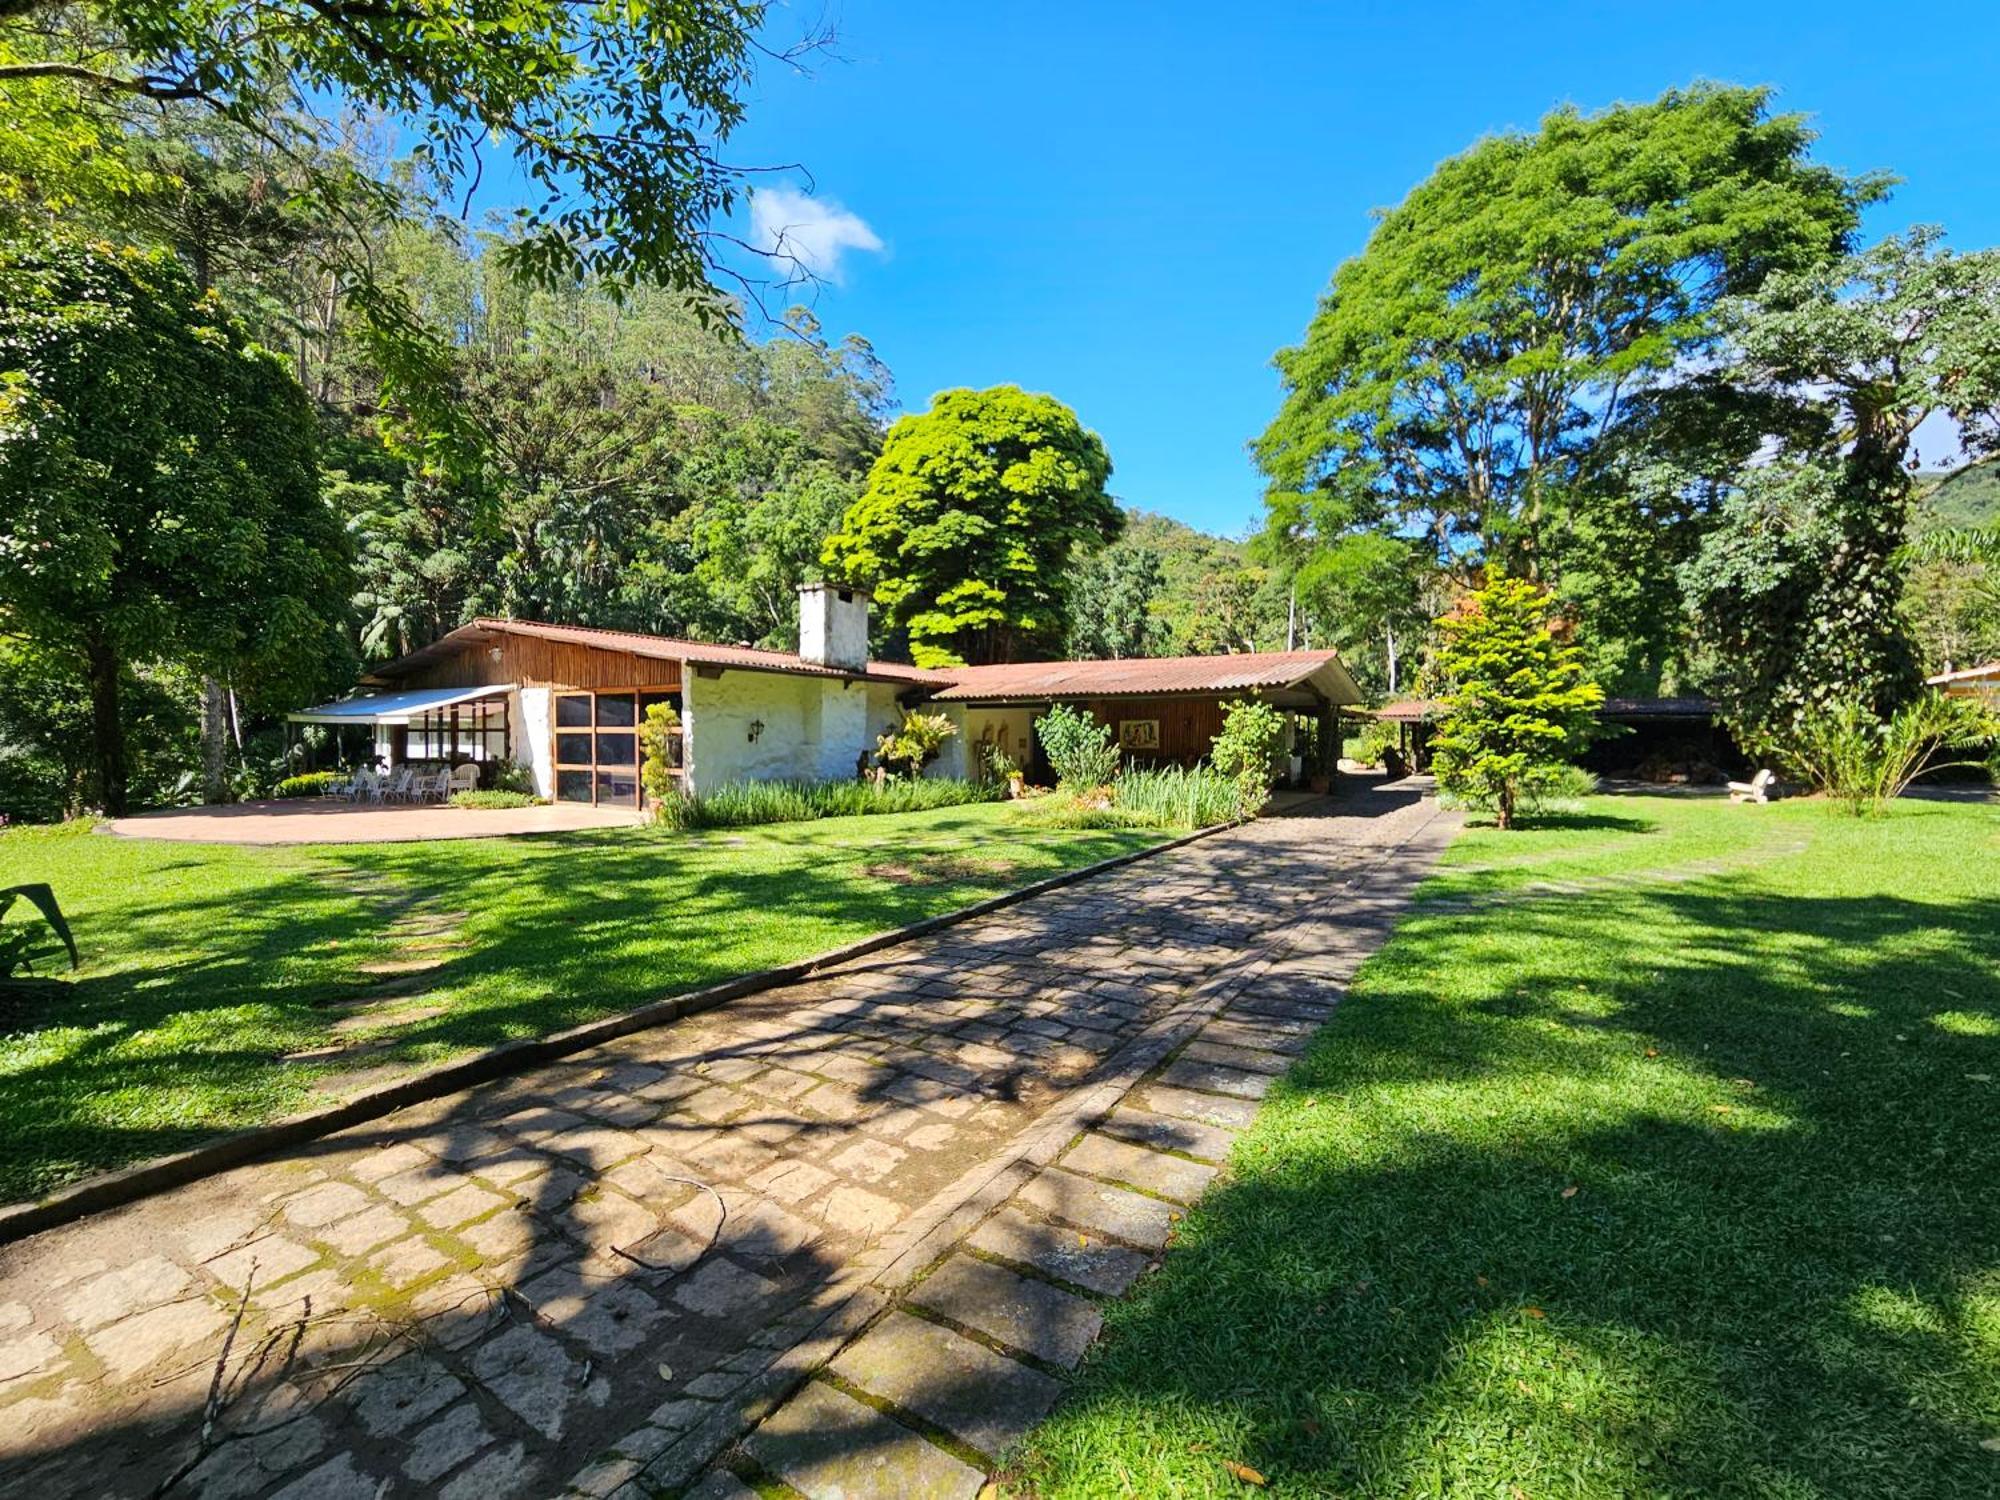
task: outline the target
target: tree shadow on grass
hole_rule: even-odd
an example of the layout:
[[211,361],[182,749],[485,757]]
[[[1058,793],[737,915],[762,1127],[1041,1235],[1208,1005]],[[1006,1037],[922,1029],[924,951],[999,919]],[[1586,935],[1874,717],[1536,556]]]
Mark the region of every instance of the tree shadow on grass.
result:
[[2000,988],[1992,965],[2000,896],[1928,901],[1731,892],[1713,884],[1547,901],[1479,919],[1414,917],[1371,967],[1238,1152],[1237,1176],[1202,1202],[1161,1274],[1108,1316],[1110,1335],[1027,1471],[1045,1493],[1233,1493],[1222,1459],[1251,1464],[1287,1495],[1508,1493],[1990,1496],[2000,1333],[2000,1138],[1992,1129],[2000,1064]]

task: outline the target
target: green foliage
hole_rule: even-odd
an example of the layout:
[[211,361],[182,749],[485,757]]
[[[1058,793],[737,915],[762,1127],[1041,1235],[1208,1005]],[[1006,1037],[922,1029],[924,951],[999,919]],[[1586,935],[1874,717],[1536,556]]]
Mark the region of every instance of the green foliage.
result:
[[25,901],[40,912],[41,923],[67,953],[72,969],[79,963],[78,949],[67,922],[51,887],[45,883],[32,883],[0,889],[0,984],[32,968],[34,961],[46,955],[47,943],[35,924],[7,923],[7,915],[16,902]]
[[450,799],[451,806],[475,810],[501,810],[522,808],[539,804],[541,799],[526,792],[501,789],[468,789],[453,793]]
[[1126,825],[1190,831],[1241,817],[1241,789],[1236,779],[1217,769],[1205,766],[1146,768],[1126,766],[1113,783],[1112,807]]
[[646,799],[652,804],[662,805],[679,794],[678,780],[673,773],[679,748],[681,720],[670,704],[656,702],[648,705],[638,730],[641,755],[640,778]]
[[[639,0],[622,6],[571,6],[556,0],[505,0],[482,11],[477,25],[437,25],[435,16],[358,4],[316,5],[307,0],[94,0],[72,7],[55,0],[13,0],[0,15],[0,98],[41,104],[36,139],[61,142],[78,128],[111,137],[138,106],[205,115],[260,138],[285,157],[310,159],[337,132],[333,109],[396,119],[413,138],[416,166],[448,197],[476,184],[489,139],[501,135],[532,190],[516,213],[521,231],[504,256],[521,275],[552,285],[592,275],[706,296],[713,249],[707,226],[735,204],[741,175],[716,155],[743,113],[738,96],[748,78],[751,38],[763,20],[763,6],[738,0]],[[321,167],[305,185],[314,201],[343,207],[381,186],[374,179]],[[69,147],[61,158],[82,168],[81,151]]]
[[1537,585],[1496,573],[1452,614],[1439,620],[1440,645],[1433,666],[1445,708],[1431,746],[1440,790],[1474,806],[1491,809],[1501,829],[1513,828],[1517,809],[1562,785],[1568,759],[1586,743],[1605,695],[1586,675],[1579,649],[1551,629],[1549,595]]
[[305,694],[346,672],[338,628],[345,611],[347,544],[336,519],[321,501],[314,461],[315,423],[303,392],[278,359],[253,345],[212,297],[203,297],[166,257],[43,236],[38,243],[0,243],[0,532],[13,543],[0,551],[0,631],[69,650],[79,660],[92,697],[96,796],[110,811],[124,810],[128,780],[119,686],[137,665],[167,661],[231,680],[252,699]]
[[1063,403],[1009,385],[982,391],[959,389],[940,393],[927,413],[902,417],[890,430],[863,493],[824,548],[823,560],[836,574],[871,591],[887,625],[907,630],[918,665],[1005,661],[1061,641],[1069,620],[1069,565],[1075,551],[1115,538],[1123,518],[1104,488],[1112,467],[1102,444]]
[[279,780],[273,789],[272,795],[279,799],[306,798],[326,795],[330,787],[336,782],[345,778],[346,773],[335,771],[316,771],[289,776]]
[[1783,750],[1785,762],[1815,787],[1833,797],[1854,815],[1880,814],[1920,776],[1948,768],[1988,765],[1993,761],[2000,724],[1990,711],[1969,700],[1924,691],[1907,701],[1883,719],[1855,700],[1816,707],[1806,713]]
[[864,815],[917,812],[999,800],[1001,789],[990,783],[935,777],[877,783],[870,781],[761,781],[726,784],[712,789],[678,794],[662,802],[661,819],[670,828],[685,830],[740,827]]
[[945,713],[924,713],[905,708],[900,723],[893,729],[879,736],[875,753],[877,764],[891,775],[913,779],[938,758],[946,741],[957,733],[956,727]]
[[514,761],[494,762],[490,772],[490,785],[493,790],[516,792],[534,795],[536,790],[532,768]]
[[1775,270],[1812,265],[1841,250],[1880,183],[1851,180],[1804,160],[1811,136],[1801,116],[1767,114],[1768,90],[1705,86],[1587,117],[1568,107],[1547,117],[1536,133],[1493,136],[1443,165],[1379,222],[1363,252],[1340,267],[1301,345],[1278,354],[1287,398],[1256,452],[1273,485],[1273,524],[1328,539],[1356,526],[1421,527],[1451,565],[1539,558],[1624,391],[1695,356],[1713,342],[1716,299],[1755,288]]
[[1080,549],[1070,566],[1070,618],[1065,654],[1072,659],[1123,659],[1155,655],[1166,634],[1153,605],[1167,586],[1160,554],[1143,545],[1125,546],[1122,542],[1106,547]]
[[1118,773],[1121,750],[1112,740],[1112,729],[1087,711],[1058,703],[1033,722],[1034,733],[1057,777],[1058,788],[1073,794],[1084,794],[1109,785]]
[[1277,708],[1255,700],[1235,700],[1223,706],[1223,727],[1213,740],[1210,763],[1235,788],[1237,816],[1252,817],[1266,804],[1281,771],[1284,753],[1285,718]]
[[1740,742],[1759,752],[1795,739],[1806,719],[1850,701],[1885,717],[1914,691],[1921,677],[1902,605],[1903,555],[1913,489],[1907,467],[1912,435],[1933,412],[1954,418],[1974,452],[2000,444],[2000,251],[1957,255],[1939,248],[1935,232],[1921,230],[1809,273],[1774,275],[1757,299],[1731,305],[1735,357],[1727,376],[1774,409],[1790,410],[1783,452],[1734,475],[1689,476],[1688,484],[1719,484],[1727,495],[1718,524],[1680,575],[1713,693]]

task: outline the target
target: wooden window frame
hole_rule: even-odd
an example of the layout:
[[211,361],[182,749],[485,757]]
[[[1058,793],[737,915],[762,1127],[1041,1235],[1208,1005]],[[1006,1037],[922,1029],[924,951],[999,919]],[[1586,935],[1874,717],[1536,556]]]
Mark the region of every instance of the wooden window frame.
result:
[[[553,801],[564,801],[559,792],[563,772],[587,772],[591,778],[591,806],[629,806],[635,810],[643,806],[645,794],[642,776],[644,753],[639,732],[644,720],[641,700],[649,696],[658,700],[681,695],[681,687],[632,685],[597,688],[553,688],[550,709],[550,740]],[[634,743],[634,759],[630,764],[597,760],[598,737],[605,733],[630,733]],[[599,723],[598,702],[599,697],[631,697],[634,709],[633,725],[603,725]],[[607,800],[601,792],[602,770],[623,773],[630,769],[636,789],[630,804],[621,798]],[[591,759],[588,764],[562,760],[557,751],[563,734],[584,735],[590,741]],[[562,725],[558,705],[565,698],[589,699],[589,723],[585,725]],[[685,743],[683,739],[681,765],[669,768],[676,779],[685,775]]]

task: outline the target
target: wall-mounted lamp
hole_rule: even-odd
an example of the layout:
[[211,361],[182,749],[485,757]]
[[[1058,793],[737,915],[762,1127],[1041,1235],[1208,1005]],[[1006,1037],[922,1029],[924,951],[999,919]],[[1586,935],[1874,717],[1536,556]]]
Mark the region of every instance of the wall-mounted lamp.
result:
[[753,743],[758,742],[765,727],[764,722],[760,719],[753,719],[748,727],[748,742]]

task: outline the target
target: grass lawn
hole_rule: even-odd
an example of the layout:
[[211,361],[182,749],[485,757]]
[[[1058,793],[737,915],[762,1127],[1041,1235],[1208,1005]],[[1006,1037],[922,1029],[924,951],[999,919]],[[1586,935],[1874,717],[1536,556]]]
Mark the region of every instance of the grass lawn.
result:
[[1872,823],[1804,802],[1753,808],[1635,797],[1597,800],[1565,826],[1507,834],[1471,829],[1236,1151],[1232,1172],[1189,1217],[1162,1270],[1107,1314],[1108,1338],[1018,1467],[1023,1486],[1048,1496],[1248,1495],[1257,1488],[1225,1466],[1248,1465],[1275,1495],[1898,1497],[2000,1495],[2000,808],[1909,801]]
[[[0,885],[50,880],[74,926],[85,964],[74,978],[19,1000],[0,995],[0,1201],[29,1197],[84,1174],[186,1147],[216,1133],[291,1113],[368,1069],[401,1068],[552,1031],[744,972],[802,957],[1160,839],[1156,833],[1036,827],[1019,804],[985,804],[938,811],[692,834],[621,830],[526,838],[392,844],[261,848],[127,840],[69,828],[0,831]],[[429,972],[370,976],[364,965],[435,963]],[[290,1061],[285,1056],[351,1042],[364,1051]]]

